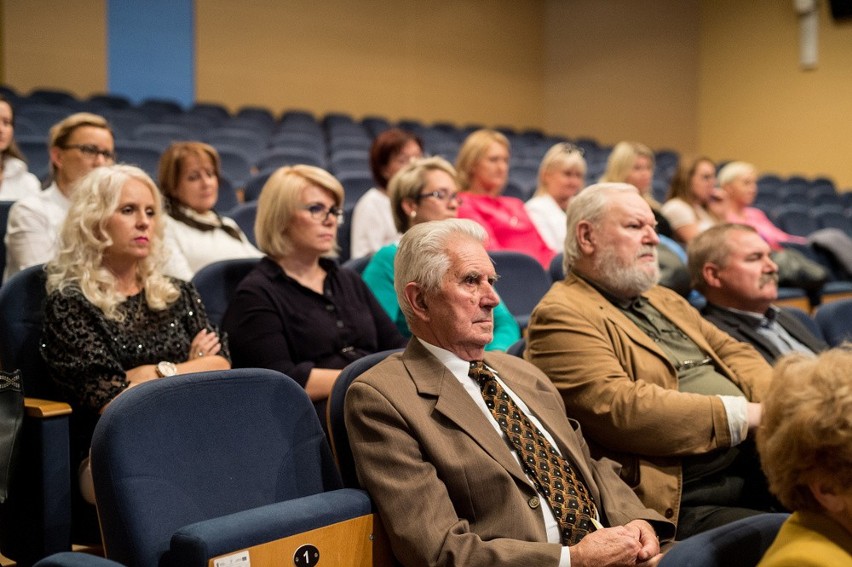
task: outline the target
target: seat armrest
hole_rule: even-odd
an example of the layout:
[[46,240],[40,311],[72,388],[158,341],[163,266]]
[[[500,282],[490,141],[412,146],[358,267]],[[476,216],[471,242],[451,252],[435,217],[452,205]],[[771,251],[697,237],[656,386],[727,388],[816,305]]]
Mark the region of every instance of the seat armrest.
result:
[[34,418],[47,418],[70,414],[72,410],[69,404],[61,402],[36,398],[25,397],[24,404],[26,416]]
[[[351,537],[334,535],[332,545],[346,545],[348,555],[354,557],[356,549],[372,548],[374,526],[371,502],[366,492],[355,489],[340,489],[256,508],[193,524],[180,529],[172,536],[170,549],[160,564],[190,567],[207,567],[210,560],[219,556],[242,552],[251,554],[252,566],[264,565],[264,557],[277,557],[278,564],[289,564],[289,560],[282,563],[280,555],[293,552],[302,544],[291,540],[284,545],[277,545],[281,540],[309,532],[314,535],[304,543],[311,543],[319,548],[324,540],[313,531],[335,526],[344,533],[351,532],[350,527],[358,528],[362,534]],[[340,565],[328,557],[333,551],[320,549],[329,565]],[[368,522],[357,525],[346,522],[363,518]]]

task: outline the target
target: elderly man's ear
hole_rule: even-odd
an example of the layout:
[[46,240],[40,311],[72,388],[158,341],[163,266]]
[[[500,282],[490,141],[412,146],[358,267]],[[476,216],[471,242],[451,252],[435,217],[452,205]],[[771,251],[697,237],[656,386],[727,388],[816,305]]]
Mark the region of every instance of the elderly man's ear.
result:
[[405,299],[413,310],[415,315],[421,320],[428,321],[429,317],[427,303],[425,296],[420,285],[414,282],[409,282],[404,289],[404,293]]
[[586,221],[582,221],[578,223],[576,230],[577,232],[577,241],[580,252],[586,255],[591,255],[595,249],[595,244],[592,227],[590,223]]

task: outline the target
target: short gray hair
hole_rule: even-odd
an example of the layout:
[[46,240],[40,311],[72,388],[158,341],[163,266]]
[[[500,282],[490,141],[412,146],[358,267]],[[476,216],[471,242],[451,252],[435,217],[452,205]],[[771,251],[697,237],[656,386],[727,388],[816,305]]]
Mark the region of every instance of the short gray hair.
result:
[[749,163],[741,161],[735,161],[727,164],[719,170],[717,177],[717,181],[720,187],[722,187],[750,173],[756,173],[756,169],[755,166]]
[[595,224],[600,222],[609,208],[610,202],[610,197],[629,192],[639,194],[638,190],[635,186],[625,183],[599,183],[590,186],[583,190],[570,202],[567,212],[567,232],[564,247],[563,266],[564,274],[568,274],[574,264],[580,256],[580,251],[576,232],[580,222],[585,221]]
[[488,237],[484,228],[474,221],[467,219],[447,219],[439,221],[432,221],[414,225],[402,236],[394,263],[394,285],[400,307],[410,326],[414,315],[413,311],[405,299],[404,291],[407,284],[413,282],[419,284],[426,295],[434,295],[439,291],[450,265],[450,257],[447,251],[451,242],[459,237],[472,239],[484,244]]

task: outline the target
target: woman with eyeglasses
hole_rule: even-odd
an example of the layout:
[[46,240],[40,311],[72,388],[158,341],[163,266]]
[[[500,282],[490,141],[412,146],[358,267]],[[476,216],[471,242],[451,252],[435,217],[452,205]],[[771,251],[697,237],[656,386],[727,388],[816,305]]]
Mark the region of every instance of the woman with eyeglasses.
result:
[[487,248],[491,250],[510,250],[524,253],[534,257],[546,270],[555,254],[542,238],[529,216],[521,199],[500,195],[508,180],[510,147],[508,139],[501,133],[493,130],[481,129],[470,134],[463,143],[457,156],[456,169],[464,203],[459,207],[458,216],[476,221],[486,229],[488,236]]
[[539,168],[537,189],[533,197],[525,203],[525,207],[543,240],[557,254],[563,250],[566,233],[567,216],[566,211],[572,198],[578,194],[584,186],[587,165],[581,149],[569,143],[558,143],[550,148],[544,156]]
[[278,168],[270,177],[260,193],[255,230],[258,246],[266,255],[239,285],[223,319],[223,330],[228,333],[234,365],[238,367],[261,367],[280,371],[300,383],[314,402],[324,422],[324,405],[340,370],[353,361],[368,354],[404,346],[405,340],[357,273],[338,266],[335,261],[337,228],[342,220],[343,187],[331,174],[319,168],[305,165]]
[[263,255],[255,248],[233,220],[220,215],[213,209],[218,199],[220,172],[220,158],[215,148],[202,142],[191,141],[173,143],[160,157],[158,176],[160,189],[164,197],[164,206],[168,215],[165,220],[165,239],[169,257],[165,270],[169,275],[189,281],[196,272],[208,264],[229,259],[259,257]]
[[[456,218],[458,209],[462,202],[456,182],[456,172],[450,163],[438,156],[414,161],[400,169],[390,181],[388,188],[394,220],[397,230],[402,233],[419,223]],[[390,318],[405,337],[410,337],[411,333],[399,306],[394,285],[394,262],[399,244],[395,242],[382,248],[374,254],[361,276]],[[514,318],[504,304],[500,303],[493,311],[494,327],[492,342],[486,346],[486,350],[505,350],[520,338],[520,330]]]
[[36,176],[29,172],[23,155],[17,146],[14,139],[14,111],[9,100],[0,95],[0,201],[14,201],[40,193],[41,185]]
[[662,212],[668,220],[673,230],[674,238],[686,246],[699,233],[718,223],[719,219],[711,208],[716,190],[716,167],[714,162],[706,157],[699,157],[687,162],[682,161],[671,181],[666,201],[662,207]]

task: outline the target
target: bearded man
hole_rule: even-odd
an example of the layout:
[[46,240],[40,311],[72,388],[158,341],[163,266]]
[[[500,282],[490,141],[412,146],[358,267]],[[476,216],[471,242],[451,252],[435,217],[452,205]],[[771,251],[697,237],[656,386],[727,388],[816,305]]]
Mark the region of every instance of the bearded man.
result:
[[574,198],[569,209],[564,257],[565,279],[555,284],[532,313],[525,356],[552,380],[563,397],[568,414],[579,422],[595,456],[605,456],[621,464],[620,475],[645,504],[676,523],[678,539],[775,507],[769,494],[750,437],[760,423],[760,401],[770,380],[771,368],[752,346],[735,340],[702,318],[681,296],[657,284],[659,273],[654,214],[632,185],[607,183],[590,186]]

